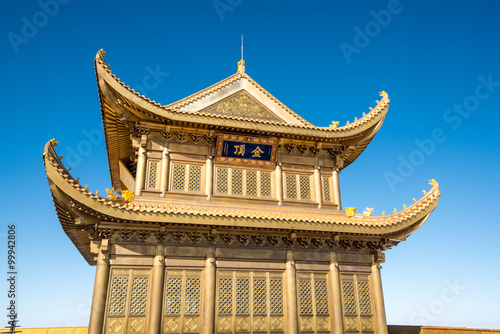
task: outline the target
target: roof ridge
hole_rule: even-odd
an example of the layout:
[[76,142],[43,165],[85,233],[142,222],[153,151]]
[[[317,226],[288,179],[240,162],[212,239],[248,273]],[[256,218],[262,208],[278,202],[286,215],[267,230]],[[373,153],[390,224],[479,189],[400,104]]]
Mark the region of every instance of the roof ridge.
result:
[[[106,63],[103,56],[105,53],[102,49],[98,51],[95,59],[96,65],[98,64],[123,87],[132,93],[137,97],[162,109],[168,111],[174,111],[178,113],[240,120],[252,122],[265,123],[274,124],[270,121],[255,119],[250,120],[243,117],[236,117],[232,115],[217,115],[213,113],[205,113],[199,112],[195,113],[178,109],[177,103],[184,102],[178,106],[184,106],[209,94],[219,89],[223,86],[227,85],[242,78],[248,79],[250,83],[258,88],[260,87],[263,93],[297,119],[303,124],[277,123],[281,126],[300,128],[313,128],[321,131],[334,132],[349,130],[354,130],[358,127],[366,123],[373,118],[389,105],[390,101],[387,94],[383,97],[371,111],[356,121],[352,123],[339,127],[333,128],[328,126],[324,127],[316,126],[304,119],[293,111],[280,101],[254,80],[246,73],[236,73],[202,90],[187,97],[167,105],[159,103],[141,94],[123,82],[109,69],[110,65]],[[204,94],[194,99],[197,94]]]

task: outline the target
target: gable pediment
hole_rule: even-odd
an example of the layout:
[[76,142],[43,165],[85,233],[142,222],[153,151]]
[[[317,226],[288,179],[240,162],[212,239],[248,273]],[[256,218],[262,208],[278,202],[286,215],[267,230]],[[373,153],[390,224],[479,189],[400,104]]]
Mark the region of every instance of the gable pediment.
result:
[[250,118],[301,125],[310,125],[310,124],[283,104],[247,75],[236,74],[216,84],[186,98],[173,103],[167,106],[168,107],[189,112],[217,114],[230,116]]
[[244,90],[242,90],[226,98],[219,102],[215,103],[199,112],[204,112],[237,116],[241,117],[258,118],[284,122],[261,103]]

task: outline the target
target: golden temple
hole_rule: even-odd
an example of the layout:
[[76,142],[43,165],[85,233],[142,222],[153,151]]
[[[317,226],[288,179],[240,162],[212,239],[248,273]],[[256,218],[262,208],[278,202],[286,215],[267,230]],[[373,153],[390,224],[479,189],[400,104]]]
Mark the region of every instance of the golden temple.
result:
[[173,103],[162,105],[141,95],[120,81],[110,70],[102,50],[96,54],[95,65],[112,187],[105,198],[93,193],[70,174],[55,151],[56,140],[48,141],[44,151],[44,162],[58,217],[65,232],[89,264],[97,267],[88,333],[163,333],[167,334],[222,333],[374,333],[387,334],[387,329],[380,271],[386,249],[396,245],[424,224],[437,205],[440,194],[439,185],[433,179],[430,191],[403,210],[389,215],[373,216],[373,209],[367,207],[364,213],[356,213],[356,208],[341,208],[339,174],[363,152],[380,128],[388,111],[390,101],[387,92],[380,92],[381,98],[368,114],[344,126],[335,121],[328,127],[314,126],[287,107],[245,73],[244,60],[239,61],[237,73],[201,91]]

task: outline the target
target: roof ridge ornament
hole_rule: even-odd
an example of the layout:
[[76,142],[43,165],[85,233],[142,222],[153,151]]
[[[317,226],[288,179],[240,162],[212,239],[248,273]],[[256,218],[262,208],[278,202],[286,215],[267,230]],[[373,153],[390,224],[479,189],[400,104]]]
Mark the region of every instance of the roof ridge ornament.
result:
[[238,63],[238,73],[243,74],[245,73],[245,63],[243,55],[243,35],[241,35],[241,59]]
[[237,72],[241,74],[244,74],[245,72],[245,62],[242,58],[238,63],[238,70]]

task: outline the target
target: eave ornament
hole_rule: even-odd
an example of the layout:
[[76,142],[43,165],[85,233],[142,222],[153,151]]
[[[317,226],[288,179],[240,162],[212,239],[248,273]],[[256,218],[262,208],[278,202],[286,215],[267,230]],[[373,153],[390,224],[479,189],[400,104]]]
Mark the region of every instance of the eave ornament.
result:
[[332,122],[329,127],[333,129],[336,129],[338,127],[339,123],[339,121],[332,121]]
[[346,207],[346,215],[349,217],[353,217],[355,214],[355,212],[357,208],[353,207]]

